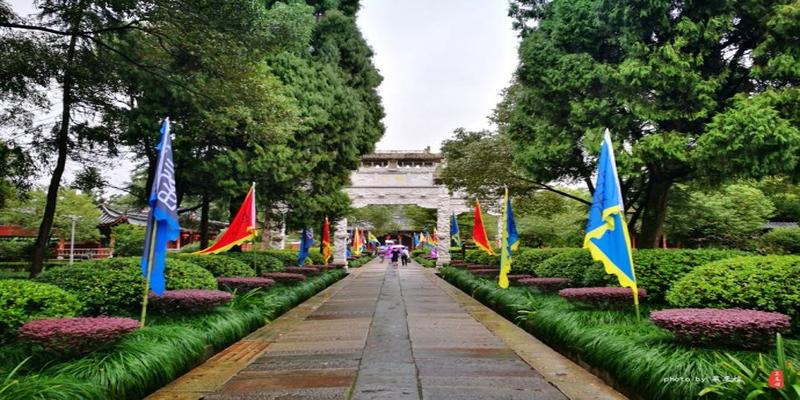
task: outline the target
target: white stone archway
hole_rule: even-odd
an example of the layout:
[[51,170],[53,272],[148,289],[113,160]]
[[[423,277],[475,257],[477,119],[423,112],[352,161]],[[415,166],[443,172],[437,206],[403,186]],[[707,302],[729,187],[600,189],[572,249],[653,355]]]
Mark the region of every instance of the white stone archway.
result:
[[[437,222],[438,256],[437,265],[442,265],[450,262],[450,217],[452,212],[459,213],[469,211],[466,201],[460,195],[450,196],[446,187],[438,182],[437,171],[442,162],[441,154],[424,151],[383,151],[363,156],[361,167],[351,175],[351,186],[345,189],[355,209],[373,205],[414,205],[437,210]],[[346,251],[347,243],[347,220],[343,219],[336,222],[334,264],[347,265]]]

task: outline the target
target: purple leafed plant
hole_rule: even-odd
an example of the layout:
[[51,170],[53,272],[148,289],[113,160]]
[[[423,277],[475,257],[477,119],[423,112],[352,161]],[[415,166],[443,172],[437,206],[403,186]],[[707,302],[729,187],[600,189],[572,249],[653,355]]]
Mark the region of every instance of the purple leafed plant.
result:
[[61,353],[82,354],[90,351],[100,345],[115,341],[122,336],[139,328],[139,322],[130,318],[107,317],[86,317],[82,318],[66,318],[34,320],[23,325],[18,332],[23,339],[40,345],[47,349]]
[[296,282],[303,281],[306,279],[305,275],[296,273],[280,272],[269,272],[261,274],[262,277],[271,279],[277,282]]
[[490,277],[497,276],[499,273],[499,268],[486,268],[484,269],[470,269],[471,273],[477,276],[484,277]]
[[288,273],[302,274],[306,276],[314,275],[318,275],[321,271],[317,268],[308,266],[302,267],[284,267],[284,271]]
[[533,276],[532,275],[524,274],[508,274],[507,277],[510,282],[519,283],[520,280],[533,278]]
[[225,290],[231,291],[235,290],[240,293],[246,292],[258,288],[267,288],[274,285],[275,281],[267,278],[245,277],[240,278],[238,277],[221,277],[216,279],[220,287]]
[[148,300],[154,309],[164,312],[181,312],[198,313],[208,311],[217,306],[225,304],[232,300],[232,295],[227,292],[215,290],[189,289],[187,290],[177,290],[165,291],[163,295],[159,297],[151,293]]
[[650,318],[655,325],[670,331],[679,339],[689,343],[701,345],[717,345],[744,348],[762,348],[770,344],[776,333],[784,333],[790,329],[790,317],[780,313],[741,309],[686,308],[684,309],[671,309],[652,312]]
[[[624,306],[633,304],[633,293],[630,288],[610,287],[591,287],[587,288],[569,288],[559,290],[559,295],[572,302],[591,305],[601,305]],[[638,296],[640,300],[647,296],[646,289],[638,288]]]
[[529,286],[534,287],[544,292],[554,292],[568,287],[570,283],[569,279],[565,278],[528,278],[518,280],[517,283],[524,286]]
[[306,267],[311,267],[316,268],[321,271],[321,272],[330,270],[339,269],[341,268],[341,266],[332,264],[327,264],[323,265],[311,265]]

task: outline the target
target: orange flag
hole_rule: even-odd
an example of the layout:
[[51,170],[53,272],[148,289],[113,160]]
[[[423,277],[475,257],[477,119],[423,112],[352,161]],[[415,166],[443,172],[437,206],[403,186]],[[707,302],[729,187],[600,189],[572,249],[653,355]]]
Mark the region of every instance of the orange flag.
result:
[[474,243],[479,247],[491,255],[496,255],[492,249],[487,237],[482,218],[482,215],[479,202],[476,201],[474,212],[474,222],[472,236]]
[[257,233],[256,226],[255,189],[255,184],[253,184],[245,199],[225,233],[213,244],[209,247],[192,254],[201,255],[214,254],[228,250],[233,247],[241,244],[255,237]]
[[330,233],[330,225],[327,216],[324,221],[322,233],[322,245],[321,252],[324,260],[324,264],[328,264],[331,256]]

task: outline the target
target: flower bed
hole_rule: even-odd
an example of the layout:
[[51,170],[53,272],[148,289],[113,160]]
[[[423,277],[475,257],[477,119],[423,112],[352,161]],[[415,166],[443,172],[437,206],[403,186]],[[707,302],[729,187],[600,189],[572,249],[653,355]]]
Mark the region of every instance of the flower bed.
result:
[[312,267],[317,269],[321,271],[322,272],[330,270],[338,269],[342,268],[342,266],[333,264],[323,264],[317,265],[319,264],[313,264],[315,265],[310,265],[307,267]]
[[320,272],[319,268],[303,266],[305,267],[285,267],[285,272],[289,273],[293,273],[302,274],[306,276],[313,275],[318,275]]
[[267,278],[248,277],[240,278],[220,277],[222,278],[216,278],[221,289],[231,291],[235,290],[240,293],[245,292],[259,288],[267,288],[275,284],[274,280]]
[[[570,301],[586,305],[612,305],[625,306],[633,303],[633,293],[630,288],[600,287],[593,287],[591,288],[569,288],[560,290],[558,294],[562,297]],[[645,289],[638,289],[638,296],[640,300],[645,298],[647,294]]]
[[564,278],[528,278],[526,279],[521,279],[516,282],[520,285],[533,287],[543,292],[555,292],[568,287],[570,283],[568,279]]
[[281,272],[270,272],[264,273],[260,277],[272,279],[276,282],[298,282],[303,281],[307,278],[305,275],[297,273]]
[[139,328],[139,322],[128,318],[106,317],[90,317],[88,318],[72,318],[46,319],[31,321],[20,327],[19,334],[25,340],[42,346],[46,349],[62,353],[80,354],[88,352],[99,345],[115,341],[122,336]]
[[232,300],[232,295],[227,292],[216,290],[190,289],[184,290],[166,290],[162,296],[157,296],[152,293],[149,296],[149,301],[153,309],[164,312],[180,312],[197,313],[209,311],[215,307],[228,303]]
[[689,343],[703,345],[720,345],[745,348],[762,348],[770,344],[776,333],[784,333],[790,329],[790,319],[786,314],[739,309],[688,308],[686,309],[671,309],[652,312],[650,316],[651,321],[656,325],[672,332],[681,340]]
[[488,269],[496,269],[500,270],[498,266],[487,265],[481,264],[466,264],[466,269],[470,270],[474,270],[479,269],[477,270]]

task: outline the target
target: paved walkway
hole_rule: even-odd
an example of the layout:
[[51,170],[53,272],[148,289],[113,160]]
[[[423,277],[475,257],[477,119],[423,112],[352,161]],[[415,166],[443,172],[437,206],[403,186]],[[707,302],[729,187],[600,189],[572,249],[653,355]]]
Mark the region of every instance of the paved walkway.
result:
[[254,400],[259,399],[549,399],[625,399],[597,379],[437,277],[415,264],[400,269],[372,261],[321,294],[231,347],[150,397],[156,399]]

